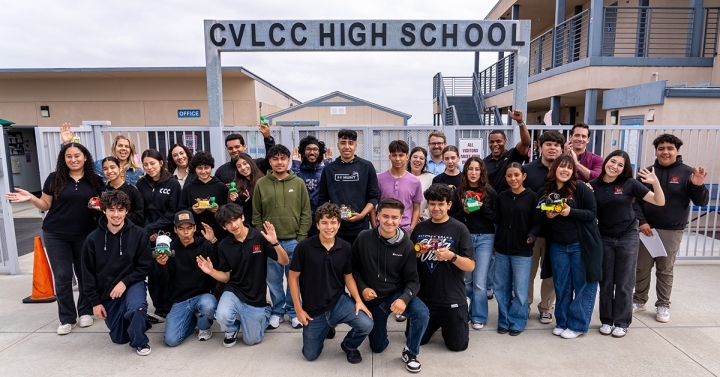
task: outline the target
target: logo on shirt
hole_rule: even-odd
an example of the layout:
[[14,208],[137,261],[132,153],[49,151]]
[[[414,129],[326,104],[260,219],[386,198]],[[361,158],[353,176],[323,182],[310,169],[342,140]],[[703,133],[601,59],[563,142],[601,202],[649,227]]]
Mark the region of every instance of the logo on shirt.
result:
[[160,190],[159,188],[159,193],[162,194],[170,195],[171,191],[171,189],[167,188],[161,188]]
[[306,179],[305,181],[308,191],[312,191],[317,185],[317,180],[315,179]]
[[434,253],[435,250],[442,248],[450,248],[454,240],[450,237],[435,235],[419,235],[415,244],[416,256],[421,262],[423,262],[428,269],[430,273],[433,273],[435,269],[440,263]]
[[402,255],[403,254],[392,253],[393,256],[401,257]]
[[351,173],[353,174],[335,174],[335,181],[340,182],[348,182],[359,181],[359,173],[355,171]]
[[291,188],[291,190],[290,188],[288,192],[294,192],[294,189]]
[[622,195],[623,193],[624,188],[621,186],[619,187],[615,187],[614,190],[614,194],[617,195]]
[[680,182],[680,177],[678,176],[671,176],[670,179],[669,183],[679,184]]
[[252,246],[252,250],[253,254],[262,252],[261,245],[257,244]]

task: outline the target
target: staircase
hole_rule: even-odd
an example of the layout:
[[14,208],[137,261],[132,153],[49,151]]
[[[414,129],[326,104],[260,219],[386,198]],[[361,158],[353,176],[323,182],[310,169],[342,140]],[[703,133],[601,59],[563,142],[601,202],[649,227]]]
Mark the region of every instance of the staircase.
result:
[[449,126],[458,125],[502,125],[501,115],[499,110],[496,106],[488,107],[485,105],[485,101],[480,90],[481,86],[479,81],[479,77],[475,74],[471,77],[443,77],[441,73],[435,75],[433,82],[433,98],[439,106],[439,118],[443,125]]
[[478,125],[482,124],[473,97],[467,96],[448,96],[447,99],[450,106],[455,106],[458,118],[459,125]]

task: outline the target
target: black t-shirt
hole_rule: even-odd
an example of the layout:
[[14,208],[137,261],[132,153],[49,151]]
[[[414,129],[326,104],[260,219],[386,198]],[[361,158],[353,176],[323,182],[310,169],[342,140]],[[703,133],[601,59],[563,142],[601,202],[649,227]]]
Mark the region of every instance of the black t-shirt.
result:
[[462,177],[462,172],[454,176],[450,176],[443,172],[443,173],[439,174],[432,179],[432,184],[441,183],[447,184],[451,188],[454,190],[458,189],[461,183]]
[[527,176],[524,182],[524,187],[528,188],[537,193],[542,191],[545,186],[546,180],[549,170],[549,168],[542,163],[540,158],[529,163],[524,165],[525,173],[526,171]]
[[485,162],[490,184],[498,194],[509,188],[505,177],[505,173],[510,163],[514,162],[523,163],[527,157],[518,152],[515,148],[511,148],[503,153],[498,160],[493,159],[491,154],[482,160]]
[[452,263],[448,261],[438,261],[432,250],[434,244],[439,244],[439,247],[446,247],[460,256],[469,258],[474,260],[473,246],[470,234],[465,225],[455,219],[451,218],[444,223],[433,223],[431,219],[420,222],[413,231],[411,239],[415,244],[420,246],[429,245],[431,250],[424,254],[417,254],[418,272],[420,279],[420,290],[417,295],[429,306],[450,307],[467,306],[465,293],[464,272]]
[[98,227],[98,225],[94,217],[94,210],[88,208],[88,200],[100,193],[94,193],[92,185],[88,178],[84,176],[77,181],[68,176],[66,185],[56,197],[50,189],[51,182],[56,173],[52,172],[47,178],[44,183],[42,191],[45,195],[53,196],[52,203],[42,223],[42,230],[48,232],[60,233],[76,235],[87,235]]
[[297,244],[289,269],[293,271],[300,272],[299,281],[303,309],[312,317],[322,314],[332,309],[345,292],[344,276],[352,273],[351,257],[352,253],[351,244],[337,237],[335,243],[329,251],[321,244],[319,237],[316,235],[301,241]]
[[597,204],[597,211],[598,225],[601,235],[612,237],[617,237],[637,228],[637,221],[635,213],[632,208],[633,198],[639,200],[643,199],[650,190],[640,182],[633,178],[622,179],[618,178],[613,182],[607,183],[598,178],[590,181],[593,188]]
[[230,278],[225,287],[225,291],[234,293],[242,302],[255,307],[263,307],[267,305],[266,298],[267,257],[277,261],[278,256],[274,248],[265,239],[257,229],[250,228],[244,242],[239,241],[232,235],[225,237],[218,246],[218,271],[230,272]]

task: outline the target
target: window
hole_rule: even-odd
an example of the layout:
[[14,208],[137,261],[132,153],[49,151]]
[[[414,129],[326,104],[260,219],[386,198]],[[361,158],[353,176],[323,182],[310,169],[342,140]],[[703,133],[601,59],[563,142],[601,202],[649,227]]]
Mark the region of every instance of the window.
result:
[[331,115],[342,115],[346,114],[346,107],[331,107],[330,109]]

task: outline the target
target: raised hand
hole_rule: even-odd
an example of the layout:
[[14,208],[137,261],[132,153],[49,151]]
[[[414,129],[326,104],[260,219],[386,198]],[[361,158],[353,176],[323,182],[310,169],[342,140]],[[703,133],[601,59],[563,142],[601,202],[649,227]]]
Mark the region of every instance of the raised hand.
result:
[[65,121],[60,128],[60,133],[63,144],[67,144],[71,142],[73,137],[74,137],[74,133],[71,129],[71,124],[66,122]]
[[201,226],[204,228],[201,231],[201,233],[205,239],[211,242],[215,239],[215,237],[213,229],[207,224],[203,222],[201,222]]
[[514,110],[509,114],[511,118],[511,119],[515,120],[518,123],[524,123],[523,118],[523,112],[520,110]]
[[212,262],[209,257],[207,258],[202,257],[204,256],[198,255],[196,258],[197,263],[199,268],[205,273],[209,275],[214,270]]
[[326,152],[324,156],[327,160],[327,158],[332,159],[333,157],[333,149],[329,147],[327,147],[326,150]]
[[292,149],[292,160],[297,161],[301,161],[301,156],[299,152],[297,147]]
[[704,181],[704,180],[707,176],[708,172],[701,166],[700,167],[694,168],[693,169],[693,173],[690,177],[691,182],[695,185],[699,186],[703,185]]
[[12,203],[16,203],[25,202],[31,200],[33,196],[31,193],[23,189],[18,188],[14,188],[16,192],[12,193],[13,192],[9,193],[6,194],[6,198]]
[[263,226],[265,230],[260,232],[263,236],[270,244],[274,244],[278,242],[275,229],[273,224],[272,224],[268,221],[263,222]]
[[654,167],[651,167],[650,171],[644,168],[643,168],[638,171],[638,174],[641,180],[641,182],[646,183],[652,185],[659,182],[658,178],[654,172]]
[[260,131],[264,138],[265,138],[269,137],[271,133],[269,125],[260,125],[259,131]]

